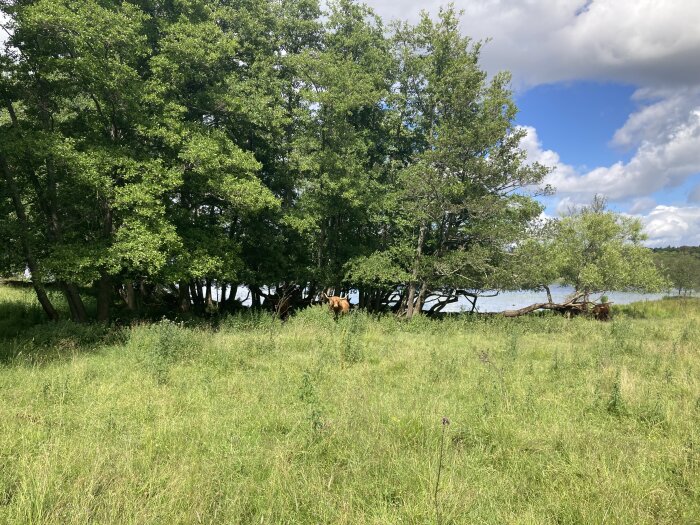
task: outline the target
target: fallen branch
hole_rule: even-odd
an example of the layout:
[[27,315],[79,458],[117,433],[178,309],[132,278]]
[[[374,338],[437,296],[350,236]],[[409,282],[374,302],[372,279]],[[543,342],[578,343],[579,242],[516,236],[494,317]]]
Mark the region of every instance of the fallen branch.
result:
[[610,302],[602,304],[596,303],[590,301],[574,302],[580,297],[576,296],[571,300],[564,303],[554,303],[550,302],[542,303],[537,303],[515,310],[507,310],[500,313],[505,317],[516,317],[539,310],[551,310],[556,311],[562,314],[572,316],[592,312],[597,318],[603,306],[606,320],[609,315],[609,307],[612,303]]

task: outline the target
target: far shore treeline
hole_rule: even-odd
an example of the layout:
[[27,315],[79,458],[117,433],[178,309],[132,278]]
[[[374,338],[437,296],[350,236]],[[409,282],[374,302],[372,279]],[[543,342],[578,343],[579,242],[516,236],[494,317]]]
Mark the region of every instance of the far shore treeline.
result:
[[[654,265],[638,220],[608,212],[600,199],[562,219],[545,221],[537,197],[553,191],[542,183],[549,169],[525,159],[507,72],[489,77],[479,66],[480,43],[460,35],[458,13],[448,6],[433,20],[425,14],[417,24],[385,23],[367,7],[349,0],[332,1],[323,11],[316,0],[153,1],[75,0],[5,0],[0,5],[10,37],[0,58],[0,275],[22,275],[27,269],[40,302],[49,319],[59,318],[52,287],[60,291],[74,321],[109,320],[115,311],[224,312],[241,308],[234,291],[242,284],[250,290],[253,304],[283,313],[314,302],[322,292],[358,290],[360,306],[373,311],[393,311],[411,317],[432,297],[435,312],[462,295],[473,297],[485,290],[543,289],[552,281],[573,285],[585,300],[591,292],[619,289],[654,290],[667,286]],[[217,298],[212,289],[233,290]]]

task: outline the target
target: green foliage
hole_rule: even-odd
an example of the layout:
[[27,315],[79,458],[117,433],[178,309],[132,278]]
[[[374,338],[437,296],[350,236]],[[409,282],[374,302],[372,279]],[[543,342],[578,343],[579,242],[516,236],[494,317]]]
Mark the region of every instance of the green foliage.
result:
[[[379,311],[393,309],[410,316],[432,294],[451,299],[468,291],[548,284],[554,275],[583,289],[654,288],[656,276],[639,245],[639,225],[603,214],[561,221],[557,247],[533,234],[533,224],[543,206],[534,198],[551,190],[540,186],[548,169],[527,162],[507,72],[489,78],[480,65],[481,44],[461,35],[456,8],[442,8],[434,19],[424,13],[417,24],[395,23],[388,27],[369,7],[351,0],[331,1],[323,12],[319,1],[271,2],[260,0],[224,4],[208,1],[158,4],[87,0],[19,0],[0,4],[12,33],[0,58],[0,233],[8,248],[0,256],[0,275],[30,273],[48,318],[69,317],[78,321],[155,316],[176,310],[210,316],[240,308],[235,301],[216,303],[215,288],[247,286],[257,309],[271,290],[307,290],[290,300],[294,308],[309,305],[322,289],[359,289],[362,307]],[[68,308],[64,312],[44,285],[60,289]],[[89,295],[96,297],[96,309],[85,305]],[[611,238],[627,238],[618,250]]]
[[594,208],[585,208],[579,212],[562,220],[556,244],[560,255],[560,270],[563,283],[573,285],[577,291],[602,291],[620,289],[647,291],[662,291],[667,283],[657,272],[651,256],[651,251],[640,244],[644,239],[641,222],[637,219]]
[[157,383],[163,385],[169,381],[171,367],[182,360],[193,356],[198,347],[198,340],[196,332],[172,321],[164,319],[158,323],[139,327],[132,330],[128,345],[134,348],[139,349],[144,353],[141,357],[146,368],[150,372]]
[[397,257],[391,257],[390,252],[376,252],[368,256],[364,256],[353,258],[346,266],[347,270],[345,277],[347,281],[363,286],[392,289],[398,283],[404,282],[410,279],[410,274],[395,262]]
[[700,253],[696,250],[689,248],[684,250],[654,250],[654,261],[662,274],[666,276],[679,295],[692,293],[694,291],[700,291]]
[[[524,236],[527,224],[541,212],[540,206],[523,188],[537,186],[548,171],[540,165],[527,165],[518,144],[523,133],[514,127],[515,108],[508,88],[509,76],[499,74],[489,82],[478,65],[480,46],[459,33],[457,12],[451,7],[441,11],[435,22],[425,14],[417,26],[398,25],[393,38],[393,50],[398,69],[397,78],[388,103],[393,111],[387,118],[399,120],[396,142],[395,189],[385,202],[389,205],[386,230],[391,233],[390,242],[370,258],[355,260],[349,274],[377,283],[402,272],[409,297],[407,308],[410,314],[414,307],[413,287],[419,287],[429,291],[440,290],[449,296],[457,289],[482,289],[496,286],[498,270],[502,266],[506,247]],[[368,264],[372,265],[365,274],[354,267]]]
[[537,288],[555,281],[574,287],[576,293],[586,294],[616,290],[631,290],[643,292],[657,292],[667,289],[668,282],[655,266],[651,250],[641,245],[645,238],[640,220],[605,210],[605,201],[597,196],[592,204],[558,220],[545,223],[536,234],[515,250],[511,264],[517,270],[513,272],[515,287]]

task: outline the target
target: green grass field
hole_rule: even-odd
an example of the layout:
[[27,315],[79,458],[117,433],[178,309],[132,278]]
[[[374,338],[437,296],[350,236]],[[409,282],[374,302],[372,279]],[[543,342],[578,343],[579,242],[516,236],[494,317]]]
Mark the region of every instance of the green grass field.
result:
[[[223,321],[216,329],[164,322],[114,330],[65,323],[38,324],[42,316],[29,292],[1,288],[0,303],[0,523],[230,524],[327,523],[366,524],[486,523],[501,524],[700,523],[700,300],[670,300],[618,308],[611,323],[551,316],[512,319],[470,318],[401,322],[389,317],[377,320],[357,312],[335,323],[324,308],[309,309],[282,325],[265,317],[243,316]],[[435,494],[443,438],[442,466],[436,499]]]

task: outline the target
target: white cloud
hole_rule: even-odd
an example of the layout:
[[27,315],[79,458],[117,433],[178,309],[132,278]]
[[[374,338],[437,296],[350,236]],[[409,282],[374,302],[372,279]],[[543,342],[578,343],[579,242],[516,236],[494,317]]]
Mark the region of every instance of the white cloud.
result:
[[648,212],[656,207],[656,201],[652,198],[641,198],[639,199],[635,199],[629,209],[629,214],[638,214]]
[[625,148],[635,147],[645,142],[660,142],[666,140],[675,133],[676,128],[681,124],[693,118],[693,114],[700,108],[700,87],[695,86],[688,88],[664,89],[655,89],[645,88],[637,90],[633,96],[635,100],[649,103],[629,116],[625,124],[615,132],[611,144]]
[[[650,115],[657,115],[660,120],[663,108],[674,105],[672,101],[664,99],[640,110],[630,116],[626,124],[615,133],[615,141],[622,144],[639,144],[634,156],[627,163],[617,162],[609,166],[597,167],[584,173],[579,173],[571,166],[562,162],[557,153],[543,148],[533,127],[526,127],[529,133],[522,143],[530,159],[555,168],[546,181],[554,186],[558,195],[587,199],[596,194],[602,194],[613,200],[624,200],[649,196],[659,190],[678,186],[691,176],[700,172],[700,99],[690,105],[693,109],[689,111],[681,110],[675,113],[676,120],[655,123]],[[643,125],[649,119],[653,121],[648,125]],[[683,104],[690,104],[684,99]]]
[[681,207],[658,205],[647,215],[641,217],[645,225],[645,231],[650,236],[646,244],[652,247],[688,245],[700,245],[700,207]]
[[[620,81],[642,86],[690,86],[700,82],[700,2],[683,0],[530,0],[456,0],[457,9],[463,9],[462,26],[464,33],[480,40],[492,38],[483,51],[484,62],[489,72],[505,69],[513,72],[517,84],[529,85],[578,79],[582,78]],[[420,1],[406,0],[392,2],[368,1],[385,18],[417,20],[420,11],[424,9],[434,15],[445,2],[441,0]]]

